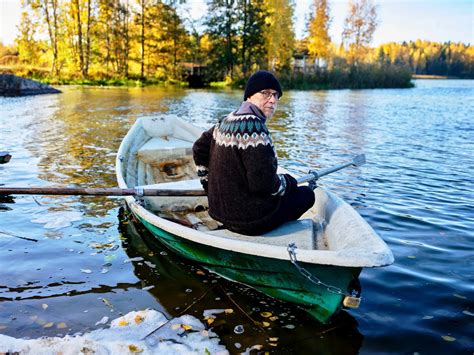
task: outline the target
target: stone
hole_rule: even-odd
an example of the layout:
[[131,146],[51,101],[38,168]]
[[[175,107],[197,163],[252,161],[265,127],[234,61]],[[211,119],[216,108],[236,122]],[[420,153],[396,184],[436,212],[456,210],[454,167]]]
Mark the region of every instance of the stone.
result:
[[46,84],[41,83],[33,80],[27,79],[11,74],[0,74],[0,96],[19,96],[34,95],[43,94],[60,93],[60,91]]

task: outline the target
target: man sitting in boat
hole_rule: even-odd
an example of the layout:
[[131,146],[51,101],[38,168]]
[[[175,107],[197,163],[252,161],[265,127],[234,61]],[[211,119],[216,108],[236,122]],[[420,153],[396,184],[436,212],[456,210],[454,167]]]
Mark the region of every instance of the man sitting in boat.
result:
[[202,135],[193,145],[193,156],[201,182],[208,195],[209,215],[223,224],[225,228],[238,233],[249,235],[261,235],[287,222],[297,219],[314,204],[315,198],[312,189],[306,186],[298,186],[296,180],[288,174],[277,174],[277,156],[265,121],[273,116],[282,93],[280,83],[273,74],[267,71],[257,71],[249,79],[246,85],[243,102],[238,110],[230,113]]

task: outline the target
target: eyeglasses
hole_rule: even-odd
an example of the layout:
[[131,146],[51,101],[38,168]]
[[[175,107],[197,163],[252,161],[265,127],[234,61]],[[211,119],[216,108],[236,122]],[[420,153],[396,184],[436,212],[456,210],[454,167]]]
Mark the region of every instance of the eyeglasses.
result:
[[265,100],[270,100],[272,96],[278,101],[280,100],[279,94],[278,92],[266,91],[260,91],[259,93],[262,95]]

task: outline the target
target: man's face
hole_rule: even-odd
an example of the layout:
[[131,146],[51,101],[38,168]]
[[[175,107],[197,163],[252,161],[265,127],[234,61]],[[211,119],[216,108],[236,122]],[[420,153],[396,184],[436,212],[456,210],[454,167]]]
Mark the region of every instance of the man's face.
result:
[[270,119],[273,115],[276,109],[279,99],[279,95],[277,91],[270,89],[265,89],[247,98],[247,100],[259,108],[264,114],[267,119]]

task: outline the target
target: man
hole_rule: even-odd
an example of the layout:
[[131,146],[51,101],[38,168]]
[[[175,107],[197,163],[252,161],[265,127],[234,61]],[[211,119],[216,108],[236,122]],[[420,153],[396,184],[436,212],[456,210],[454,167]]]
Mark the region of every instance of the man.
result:
[[249,79],[246,85],[243,102],[238,110],[229,114],[201,136],[194,144],[193,153],[199,176],[208,196],[210,216],[224,225],[228,229],[238,233],[249,235],[261,235],[288,221],[297,219],[314,204],[314,192],[307,186],[298,187],[295,179],[288,174],[277,174],[277,156],[265,121],[273,116],[282,93],[280,84],[273,74],[267,71],[257,71]]

